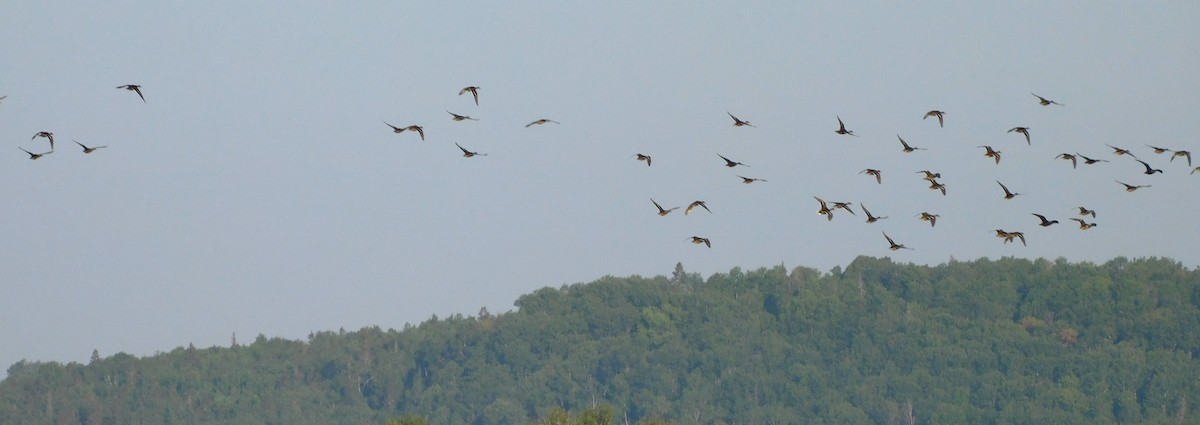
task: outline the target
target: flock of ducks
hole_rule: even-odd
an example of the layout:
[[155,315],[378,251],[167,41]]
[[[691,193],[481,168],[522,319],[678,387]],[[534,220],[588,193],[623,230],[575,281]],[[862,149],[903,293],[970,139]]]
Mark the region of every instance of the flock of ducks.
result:
[[[817,214],[832,222],[838,209],[857,217],[852,202],[828,201],[818,196],[813,196],[818,204]],[[1142,166],[1142,173],[1149,176],[1165,173],[1162,169],[1155,168],[1146,161],[1138,157],[1130,150],[1106,144],[1116,157],[1128,157]],[[947,185],[938,181],[943,177],[939,171],[922,170],[917,172],[928,185],[929,189],[947,196]],[[1169,154],[1169,162],[1179,159],[1185,160],[1188,167],[1192,167],[1190,151],[1147,145],[1156,155]],[[1064,152],[1054,158],[1070,161],[1073,169],[1077,169],[1081,160],[1085,166],[1110,161],[1085,156],[1079,153]],[[1096,217],[1096,211],[1082,206],[1078,210],[1078,217],[1069,218],[1077,223],[1080,230],[1087,230],[1097,226],[1096,222],[1086,221]],[[1021,231],[994,229],[995,235],[1005,243],[1020,241],[1023,246],[1027,246],[1026,234]],[[1002,152],[988,145],[980,145],[984,151],[983,155],[997,165],[1001,164]],[[1030,127],[1016,125],[1006,132],[1022,136],[1028,145],[1032,146]],[[1031,212],[1037,225],[1044,228],[1059,224],[1059,220],[1052,219],[1043,214]],[[881,232],[891,251],[914,249],[895,240],[886,232]],[[925,113],[923,119],[936,118],[939,128],[944,128],[946,111],[932,110]],[[934,228],[940,215],[924,210],[915,217],[920,221],[927,222]],[[883,184],[883,172],[876,168],[866,168],[858,173],[872,178],[879,184]],[[997,179],[1004,200],[1011,200],[1023,194],[1012,190]],[[859,137],[836,115],[837,123],[836,134]],[[875,223],[888,217],[873,215],[864,204],[857,207],[864,213],[868,224]],[[1131,184],[1118,180],[1116,182],[1129,193],[1152,186],[1148,184]],[[911,145],[897,134],[903,154],[927,149]],[[1066,105],[1031,92],[1041,106]],[[691,241],[711,247],[711,241],[695,235]],[[729,114],[734,120],[734,127],[749,126],[748,122]],[[744,165],[721,155],[728,167]],[[1200,173],[1200,167],[1191,168],[1190,174]],[[639,159],[645,155],[638,154]]]
[[[834,211],[840,208],[854,215],[849,202],[838,202],[828,203],[819,197],[814,197],[819,205],[817,213],[832,222]],[[1163,171],[1136,157],[1130,150],[1108,145],[1116,156],[1128,156],[1142,165],[1144,169],[1143,174],[1152,175]],[[1079,159],[1083,159],[1085,165],[1091,165],[1109,160],[1091,158],[1078,153],[1062,153],[1054,158],[1071,161],[1072,167],[1077,169]],[[947,193],[945,184],[939,183],[940,173],[927,170],[918,171],[929,184],[929,189],[940,191],[944,197]],[[994,229],[996,236],[1007,243],[1019,240],[1023,246],[1027,246],[1025,232]],[[1148,145],[1157,154],[1171,153],[1170,162],[1179,157],[1186,159],[1188,166],[1192,167],[1190,151],[1176,150]],[[997,166],[1001,161],[1001,152],[988,145],[977,146],[984,149],[984,157],[992,159]],[[1006,131],[1023,136],[1028,145],[1033,145],[1029,127],[1017,126]],[[938,110],[931,110],[925,114],[923,119],[937,118],[939,127],[944,127],[945,112]],[[1012,200],[1022,194],[1011,190],[1002,182],[996,181],[1002,191],[1004,200]],[[1030,213],[1038,220],[1037,224],[1041,227],[1047,227],[1060,223],[1038,213]],[[890,250],[913,249],[897,242],[885,232],[882,232]],[[874,177],[878,184],[882,184],[882,171],[872,168],[867,168],[859,173]],[[939,215],[928,212],[922,212],[916,217],[922,221],[926,221],[935,226]],[[1031,92],[1041,106],[1065,105]],[[1099,224],[1075,217],[1069,219],[1078,223],[1081,230],[1087,230]],[[855,135],[852,131],[847,130],[843,121],[838,116],[838,129],[834,132],[840,135]],[[1078,207],[1078,216],[1096,218],[1096,212],[1085,207]],[[1151,185],[1134,185],[1116,181],[1128,192],[1133,192]],[[924,148],[913,147],[898,136],[904,153],[911,153]],[[867,217],[867,223],[873,223],[887,217],[875,217],[864,206],[859,205]],[[1191,175],[1200,172],[1200,167],[1191,169]]]
[[[814,195],[819,206],[817,213],[832,222],[837,209],[856,216],[853,202],[827,201]],[[1107,145],[1115,157],[1128,157],[1141,164],[1145,175],[1163,174],[1164,170],[1155,168],[1128,149]],[[50,131],[37,131],[30,140],[45,138],[50,150],[38,153],[19,147],[33,161],[55,152],[55,134]],[[940,182],[941,173],[928,170],[916,171],[929,184],[928,189],[947,195],[947,185]],[[1064,152],[1054,158],[1070,161],[1073,169],[1077,169],[1081,159],[1085,166],[1110,161],[1088,157],[1079,153]],[[1186,150],[1176,150],[1157,146],[1147,145],[1156,155],[1170,154],[1169,162],[1181,157],[1191,167],[1191,153]],[[394,134],[415,133],[421,140],[425,140],[424,127],[416,124],[401,126],[382,121]],[[1099,225],[1084,219],[1097,217],[1095,211],[1082,206],[1077,208],[1079,217],[1072,217],[1082,231]],[[1024,245],[1028,245],[1024,232],[995,229],[995,235],[1006,243],[1018,240]],[[995,164],[1000,165],[1002,152],[988,145],[981,145],[984,157],[992,159]],[[466,86],[459,91],[459,96],[470,94],[475,106],[480,105],[479,86]],[[877,184],[883,185],[883,171],[875,168],[866,168],[858,173],[873,178]],[[1032,146],[1030,127],[1016,126],[1007,131],[1024,137],[1026,144]],[[922,119],[936,118],[939,128],[944,128],[946,111],[929,110]],[[712,213],[704,200],[690,202],[683,210],[685,216],[699,208]],[[140,85],[127,83],[116,88],[133,92],[146,104],[146,99]],[[923,210],[915,218],[935,226],[940,215]],[[885,232],[881,232],[892,251],[914,249],[896,241]],[[836,134],[858,137],[838,115]],[[911,153],[928,149],[911,145],[897,134],[902,153]],[[1049,227],[1060,222],[1034,211],[1039,227]],[[1011,200],[1022,194],[997,181],[1005,200]],[[859,204],[869,225],[889,217],[873,215],[865,205]],[[651,197],[651,201],[659,216],[666,216],[682,207],[665,208]],[[727,168],[744,167],[748,165],[717,153]],[[463,157],[471,158],[488,154],[470,150],[456,142],[455,146],[461,151]],[[744,120],[727,111],[735,127],[755,127],[750,121]],[[454,122],[479,120],[471,116],[446,111]],[[690,242],[712,248],[712,242],[708,237],[690,236]],[[1031,92],[1041,106],[1065,105]],[[631,157],[649,166],[653,165],[652,156],[637,152]],[[1128,193],[1152,186],[1130,184],[1116,180]],[[540,118],[525,124],[526,128],[539,125],[560,123],[551,119]],[[73,140],[86,155],[108,146],[88,146]],[[734,175],[746,184],[768,181],[760,178]],[[1191,169],[1191,175],[1200,172],[1200,167]],[[1,102],[8,96],[0,96]]]

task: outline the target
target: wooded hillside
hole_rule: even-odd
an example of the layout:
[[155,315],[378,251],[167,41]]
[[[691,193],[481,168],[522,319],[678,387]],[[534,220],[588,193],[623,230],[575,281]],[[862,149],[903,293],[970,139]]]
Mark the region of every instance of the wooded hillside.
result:
[[12,365],[0,387],[0,424],[370,424],[402,416],[426,418],[430,424],[528,424],[554,410],[583,411],[594,405],[612,406],[616,422],[661,418],[677,423],[936,424],[995,423],[1018,424],[1195,423],[1200,420],[1200,272],[1166,259],[1115,259],[1104,264],[1012,259],[954,262],[934,267],[896,264],[887,259],[860,257],[846,268],[824,273],[808,268],[735,269],[703,279],[678,267],[672,277],[606,277],[593,282],[539,290],[518,298],[514,313],[436,318],[398,330],[366,328],[353,332],[320,332],[303,341],[259,337],[250,344],[208,348],[182,347],[144,359],[124,354],[93,358],[89,364],[22,362]]

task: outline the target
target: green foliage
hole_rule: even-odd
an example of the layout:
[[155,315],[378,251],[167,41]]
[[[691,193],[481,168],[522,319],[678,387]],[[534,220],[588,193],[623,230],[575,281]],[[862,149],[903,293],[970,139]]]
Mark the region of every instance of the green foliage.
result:
[[425,418],[417,416],[404,416],[406,417],[395,418],[381,423],[381,425],[428,425],[428,422]]
[[352,332],[318,332],[301,342],[260,336],[249,344],[201,349],[189,346],[141,359],[121,353],[105,358],[96,353],[87,365],[19,361],[0,385],[0,424],[123,424],[156,423],[221,424],[564,424],[575,425],[691,423],[932,424],[950,423],[1075,424],[1196,423],[1200,396],[1200,272],[1165,259],[1116,259],[1104,264],[1006,258],[950,263],[934,267],[895,264],[891,260],[863,257],[828,274],[805,268],[734,269],[704,279],[676,265],[670,277],[605,277],[592,283],[540,289],[517,299],[515,312],[436,318],[398,330],[371,327]]

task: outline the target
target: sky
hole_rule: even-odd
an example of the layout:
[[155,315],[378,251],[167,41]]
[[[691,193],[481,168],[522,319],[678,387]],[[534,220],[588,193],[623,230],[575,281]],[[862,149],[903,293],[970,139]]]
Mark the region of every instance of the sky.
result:
[[[1008,257],[1104,262],[1116,257],[1170,257],[1192,268],[1200,264],[1195,212],[1200,181],[1183,159],[1155,154],[1147,145],[1200,152],[1200,2],[641,2],[200,2],[7,2],[0,10],[0,177],[0,252],[0,365],[20,360],[86,362],[91,353],[148,355],[191,344],[202,347],[252,341],[256,335],[302,339],[312,332],[378,326],[387,329],[454,314],[509,311],[518,297],[542,287],[587,282],[608,275],[669,275],[677,262],[700,275],[781,265],[829,270],[864,254],[917,264]],[[854,203],[856,216],[837,210],[831,222],[818,214],[814,198]],[[669,209],[703,199],[711,210],[658,215],[651,198]],[[1097,211],[1094,228],[1083,232],[1073,220],[1080,205]],[[928,189],[918,170],[940,171],[947,195]],[[1057,154],[1077,153],[1111,162],[1073,167]],[[1144,176],[1142,165],[1105,145],[1124,147],[1164,173]],[[1025,232],[1028,247],[996,239],[994,229]],[[37,153],[50,150],[40,131],[55,133],[55,152],[33,162],[19,147]],[[385,123],[424,126],[425,141],[413,132],[394,133]],[[867,225],[858,204],[887,219]],[[999,165],[983,155],[983,144],[1003,152]],[[889,251],[883,232],[913,250]],[[927,150],[903,154],[896,136]],[[915,217],[925,211],[941,215],[935,227]],[[857,137],[834,134],[839,116]],[[1063,223],[1039,228],[1035,211]],[[1129,194],[1115,181],[1152,186]],[[116,86],[140,84],[146,100]],[[924,114],[945,110],[944,129]],[[479,86],[479,105],[459,90]],[[488,156],[464,158],[455,143]],[[1021,195],[1006,201],[997,180]],[[718,154],[749,165],[727,169]],[[882,185],[860,171],[882,169]],[[1032,92],[1063,104],[1042,107]],[[72,141],[104,148],[87,155]],[[1029,126],[1030,142],[1008,129]],[[710,238],[713,247],[692,244],[690,236]],[[447,111],[479,119],[455,123]],[[730,113],[755,125],[735,128]],[[737,175],[767,179],[747,186]],[[634,158],[638,152],[654,158],[651,166]],[[559,123],[525,126],[542,117]]]

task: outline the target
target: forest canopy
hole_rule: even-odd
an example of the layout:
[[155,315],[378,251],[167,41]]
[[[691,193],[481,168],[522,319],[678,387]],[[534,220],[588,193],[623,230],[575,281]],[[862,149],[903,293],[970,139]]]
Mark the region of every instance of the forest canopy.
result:
[[670,276],[605,277],[592,282],[541,289],[516,299],[514,312],[436,318],[398,330],[371,327],[352,332],[318,332],[301,341],[260,336],[249,344],[205,348],[181,347],[154,356],[94,355],[88,364],[22,361],[10,366],[0,386],[0,424],[371,424],[386,423],[473,424],[586,423],[678,423],[939,424],[952,423],[1075,424],[1197,423],[1200,387],[1200,273],[1168,259],[1115,259],[1103,264],[1005,258],[927,266],[897,264],[886,258],[859,257],[843,270],[774,267],[748,271],[737,268],[705,278],[677,266]]

